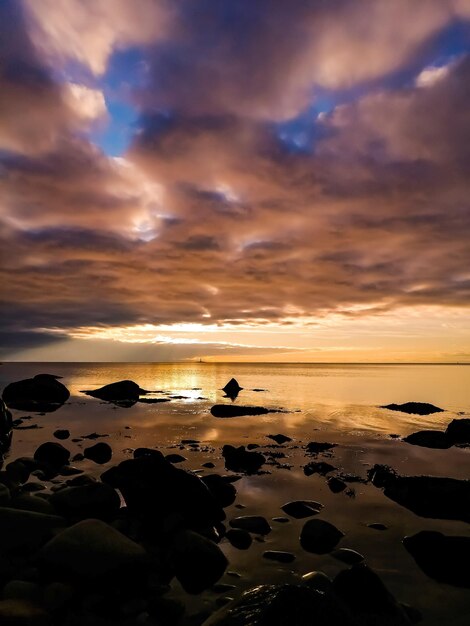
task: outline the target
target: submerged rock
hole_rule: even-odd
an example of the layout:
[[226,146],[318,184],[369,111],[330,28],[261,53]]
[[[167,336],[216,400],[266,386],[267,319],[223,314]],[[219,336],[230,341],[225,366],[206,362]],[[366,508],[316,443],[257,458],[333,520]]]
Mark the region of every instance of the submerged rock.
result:
[[404,546],[413,557],[418,565],[424,572],[428,576],[439,582],[456,586],[470,588],[470,537],[447,536],[439,532],[431,531],[422,531],[412,536],[405,537],[403,541]]
[[418,431],[409,435],[402,440],[407,443],[424,447],[440,449],[447,449],[453,445],[445,433],[441,431],[431,430],[425,430],[421,431]]
[[316,554],[325,554],[331,552],[345,534],[340,531],[334,525],[324,520],[318,519],[307,520],[303,527],[300,536],[300,542],[303,549]]
[[240,529],[245,530],[252,533],[260,535],[266,535],[270,533],[272,529],[265,517],[259,516],[240,516],[233,519],[229,522],[231,527]]
[[3,391],[2,397],[6,405],[15,409],[28,411],[47,412],[54,411],[67,401],[70,396],[69,390],[61,383],[57,379],[61,377],[48,374],[39,374],[31,378],[18,381],[9,384]]
[[123,380],[117,382],[108,384],[100,388],[93,390],[88,390],[82,391],[82,393],[105,401],[116,402],[135,401],[139,400],[139,396],[148,393],[146,390],[140,388],[138,384],[130,380]]
[[236,399],[240,391],[243,389],[235,378],[231,378],[230,381],[221,389],[225,392],[226,396],[234,400]]
[[394,404],[384,405],[379,408],[384,408],[389,410],[398,411],[410,414],[427,415],[432,414],[438,412],[442,412],[445,410],[434,405],[429,403],[413,402],[408,402],[401,404]]
[[244,446],[235,447],[230,445],[224,445],[222,451],[222,455],[225,460],[225,467],[229,470],[240,472],[253,473],[257,472],[266,461],[265,456],[259,452],[251,452],[246,450]]
[[285,504],[280,508],[287,514],[297,519],[301,519],[303,518],[310,517],[319,513],[323,507],[321,503],[314,501],[307,501],[304,500],[300,501],[292,501]]
[[418,515],[423,517],[432,518],[460,520],[470,522],[470,480],[462,480],[444,477],[424,476],[400,476],[393,470],[387,466],[381,465],[376,465],[368,471],[369,478],[376,487],[384,488],[384,495]]
[[111,460],[112,456],[112,449],[110,445],[104,442],[99,442],[94,445],[84,449],[84,457],[93,461],[98,464],[104,464]]
[[250,416],[261,415],[271,413],[276,413],[283,412],[279,409],[269,409],[264,407],[256,406],[231,405],[229,404],[218,404],[213,406],[210,411],[213,416],[219,418],[230,418],[244,416]]

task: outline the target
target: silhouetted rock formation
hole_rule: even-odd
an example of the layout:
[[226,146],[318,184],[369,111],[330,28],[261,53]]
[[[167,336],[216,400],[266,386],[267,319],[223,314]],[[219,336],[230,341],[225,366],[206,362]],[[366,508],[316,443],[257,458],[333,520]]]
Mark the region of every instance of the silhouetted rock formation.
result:
[[222,455],[225,460],[225,465],[226,469],[238,472],[254,473],[258,471],[262,465],[266,462],[266,458],[259,452],[251,452],[246,450],[244,446],[241,446],[237,448],[231,445],[224,445],[222,451]]
[[265,517],[260,516],[252,515],[250,516],[240,516],[233,519],[229,522],[232,528],[241,529],[246,531],[252,533],[259,535],[266,535],[270,533],[272,529]]
[[221,389],[225,392],[226,396],[234,400],[236,399],[240,391],[243,389],[235,378],[231,378],[230,381]]
[[325,554],[331,551],[345,534],[340,531],[334,525],[324,520],[318,519],[311,519],[306,522],[302,529],[300,537],[300,542],[303,549],[309,552],[317,554]]
[[447,438],[454,444],[470,444],[470,419],[465,418],[463,419],[455,419],[451,421],[447,427],[446,432]]
[[43,465],[57,472],[61,467],[69,462],[70,456],[70,451],[66,449],[63,445],[57,442],[45,442],[38,447],[34,454],[34,460]]
[[438,412],[442,412],[445,410],[428,403],[414,402],[408,402],[401,404],[390,404],[379,407],[395,411],[398,411],[410,414],[427,415],[432,414]]
[[57,379],[61,377],[48,374],[39,374],[32,378],[14,382],[7,385],[3,392],[2,397],[6,405],[11,408],[28,411],[47,412],[54,411],[67,401],[70,396],[68,389],[61,383]]
[[98,464],[104,464],[110,461],[112,457],[112,449],[110,445],[104,442],[99,442],[90,447],[84,449],[83,453],[85,457],[93,461]]
[[254,406],[233,405],[223,404],[213,405],[211,409],[211,413],[214,417],[223,418],[230,418],[242,416],[257,415],[261,415],[269,413],[277,413],[282,411],[278,409],[269,409],[264,407]]
[[103,387],[93,390],[86,390],[81,392],[92,397],[126,406],[130,406],[139,400],[139,396],[149,392],[140,388],[138,384],[130,380],[123,380],[103,386]]
[[314,442],[312,441],[307,444],[306,448],[306,452],[309,454],[314,455],[328,451],[337,446],[338,445],[334,443],[322,442]]
[[375,465],[368,473],[369,478],[376,487],[384,488],[384,495],[422,517],[459,520],[470,522],[470,480],[461,480],[444,477],[422,476],[400,476],[388,466],[382,465]]
[[446,536],[439,532],[431,531],[422,531],[412,536],[405,537],[403,541],[404,546],[413,557],[425,574],[439,582],[461,587],[470,587],[470,537]]
[[465,419],[454,419],[447,427],[446,431],[426,430],[422,431],[418,431],[402,439],[409,444],[432,448],[445,449],[452,447],[454,445],[470,445],[470,419]]
[[299,501],[292,501],[284,504],[281,508],[286,514],[297,519],[301,519],[303,518],[310,517],[319,513],[323,507],[321,503],[314,501],[308,501],[303,500]]
[[293,441],[291,440],[293,439],[288,436],[282,434],[278,434],[274,435],[270,434],[266,437],[272,440],[281,445],[287,442]]

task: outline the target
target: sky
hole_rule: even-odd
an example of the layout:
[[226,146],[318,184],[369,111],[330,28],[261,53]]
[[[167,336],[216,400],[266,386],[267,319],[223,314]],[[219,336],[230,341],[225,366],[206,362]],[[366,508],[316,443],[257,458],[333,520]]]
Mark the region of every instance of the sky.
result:
[[1,297],[0,358],[6,361],[172,361],[183,360],[331,362],[470,362],[470,0],[90,0],[0,0],[0,169]]

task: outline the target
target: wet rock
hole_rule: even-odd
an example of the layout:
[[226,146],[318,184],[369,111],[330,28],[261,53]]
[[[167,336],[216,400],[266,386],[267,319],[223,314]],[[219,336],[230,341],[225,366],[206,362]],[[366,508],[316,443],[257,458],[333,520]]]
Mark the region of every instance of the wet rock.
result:
[[260,447],[260,445],[255,443],[250,443],[246,446],[247,450],[254,450]]
[[405,537],[403,541],[404,546],[413,557],[418,565],[424,572],[428,576],[439,582],[460,587],[470,588],[470,537],[452,536],[447,536],[439,532],[431,531],[422,531],[412,536]]
[[309,476],[318,473],[318,474],[325,475],[332,471],[336,470],[336,467],[326,462],[320,461],[322,462],[311,462],[305,465],[303,469],[304,469],[304,475]]
[[104,442],[99,442],[92,446],[84,449],[84,457],[93,461],[98,464],[104,464],[110,461],[112,457],[112,449],[110,445]]
[[236,399],[240,391],[243,389],[235,378],[231,378],[230,381],[221,389],[225,392],[226,396],[234,400]]
[[402,440],[412,445],[416,445],[424,447],[442,449],[447,449],[453,445],[451,441],[447,436],[447,434],[441,431],[431,430],[423,430],[410,434]]
[[317,590],[321,592],[325,592],[329,590],[332,585],[332,581],[324,572],[318,571],[314,571],[304,574],[301,579],[302,584],[312,589]]
[[287,442],[293,441],[292,440],[292,438],[282,434],[277,434],[275,435],[267,435],[267,438],[274,440],[277,443],[281,445]]
[[277,523],[282,523],[280,524],[288,523],[290,522],[289,518],[285,517],[273,517],[272,520],[273,521]]
[[0,601],[0,623],[4,626],[50,626],[52,622],[49,614],[41,607],[37,604],[21,599],[6,599]]
[[425,476],[400,476],[392,469],[384,465],[376,465],[368,471],[369,478],[375,486],[384,488],[384,495],[418,515],[429,518],[449,519],[460,520],[470,522],[470,480],[461,480],[443,477]]
[[70,437],[70,433],[69,430],[65,429],[61,429],[57,430],[53,433],[54,437],[55,437],[60,440],[65,440],[69,438]]
[[224,445],[222,451],[222,455],[225,460],[225,465],[226,469],[237,472],[256,473],[266,461],[265,456],[259,452],[252,452],[245,450],[245,446],[236,447],[229,445]]
[[252,543],[252,539],[250,533],[246,530],[238,528],[232,528],[227,531],[225,536],[232,546],[236,548],[241,550],[245,550],[249,548]]
[[67,487],[53,494],[50,501],[60,515],[75,521],[90,518],[96,518],[102,520],[111,520],[118,514],[120,507],[120,499],[116,491],[108,485],[98,482],[94,482],[81,486]]
[[65,520],[58,516],[48,515],[36,512],[5,507],[0,507],[0,554],[6,554],[15,553],[19,548],[23,551],[29,550],[34,551],[49,539],[57,529],[63,528]]
[[27,493],[26,493],[13,497],[9,506],[12,508],[20,510],[37,512],[42,514],[56,516],[58,511],[50,504],[50,502],[42,497],[36,497]]
[[336,477],[332,476],[327,479],[327,484],[330,490],[334,493],[339,493],[345,490],[347,485],[344,481]]
[[103,400],[117,403],[129,401],[134,402],[139,401],[139,396],[147,393],[147,391],[140,388],[138,384],[130,380],[124,380],[108,384],[100,388],[93,390],[86,390],[81,392],[89,396]]
[[375,530],[382,531],[388,530],[388,526],[384,525],[386,524],[378,523],[371,523],[367,524],[367,527]]
[[303,527],[300,536],[300,542],[303,549],[316,554],[325,554],[331,552],[336,546],[344,534],[332,524],[324,520],[318,519],[307,520]]
[[109,583],[114,582],[124,585],[141,578],[147,562],[147,555],[143,548],[112,527],[100,520],[86,519],[60,532],[43,547],[38,556],[38,562],[42,570],[46,572],[53,572],[57,577],[59,572],[64,576],[81,582],[94,584],[98,581]]
[[226,404],[213,405],[210,411],[213,416],[219,418],[232,418],[234,417],[262,415],[270,413],[278,413],[282,411],[278,409],[269,409],[264,407],[256,406],[230,405]]
[[443,412],[444,410],[434,405],[429,403],[413,402],[408,402],[401,404],[391,404],[382,406],[379,408],[384,408],[389,410],[398,411],[410,414],[427,415],[432,414],[438,412]]
[[13,423],[12,419],[12,415],[3,401],[4,400],[0,400],[0,453],[8,449],[11,443]]
[[290,563],[296,559],[295,555],[289,552],[276,550],[268,550],[263,553],[263,558],[274,561],[282,563]]
[[324,442],[316,442],[312,441],[307,444],[306,448],[306,452],[313,455],[325,452],[337,446],[338,445],[334,443]]
[[209,474],[201,478],[202,482],[206,485],[218,504],[223,508],[230,506],[235,500],[237,491],[233,484],[228,482],[221,476],[217,474]]
[[228,562],[224,554],[217,545],[197,533],[185,529],[175,534],[169,549],[169,560],[174,570],[177,579],[187,593],[196,594],[201,592],[215,584],[225,572]]
[[26,411],[49,412],[55,410],[69,399],[70,394],[67,388],[57,380],[59,377],[48,374],[39,374],[34,377],[11,383],[4,390],[2,396],[3,400],[8,407]]
[[203,467],[212,469],[215,468],[215,464],[214,463],[209,461],[210,462],[203,463],[202,466]]
[[252,533],[260,535],[265,535],[271,533],[271,527],[265,517],[259,516],[240,516],[231,520],[229,523],[232,528],[236,528],[245,530]]
[[336,559],[349,565],[354,565],[360,563],[364,560],[364,556],[358,552],[354,550],[347,548],[340,548],[331,552],[331,556]]
[[34,454],[34,459],[36,462],[51,468],[58,471],[62,466],[68,464],[70,457],[70,452],[62,444],[55,442],[45,442],[37,448]]
[[463,419],[455,419],[451,421],[447,427],[446,431],[446,435],[448,439],[453,444],[461,444],[470,443],[470,419],[465,418]]
[[20,459],[14,461],[7,464],[5,470],[8,477],[13,483],[22,484],[27,482],[30,476],[31,470],[31,466],[22,462]]
[[170,402],[170,398],[139,398],[138,401],[139,403],[150,404],[156,404]]
[[107,437],[110,435],[106,434],[101,434],[94,432],[86,435],[82,435],[81,439],[97,440],[95,439]]
[[187,461],[187,458],[179,454],[176,453],[165,455],[165,459],[169,462],[175,464]]
[[301,519],[303,518],[310,517],[319,513],[323,507],[321,503],[314,501],[307,501],[304,500],[300,501],[292,501],[285,504],[280,508],[287,514],[297,519]]

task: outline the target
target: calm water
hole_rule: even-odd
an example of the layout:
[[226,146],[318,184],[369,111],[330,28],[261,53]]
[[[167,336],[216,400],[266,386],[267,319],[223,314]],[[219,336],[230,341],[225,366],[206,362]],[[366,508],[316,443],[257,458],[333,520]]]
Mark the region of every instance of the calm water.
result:
[[[385,498],[381,491],[370,485],[355,485],[356,497],[330,493],[322,476],[305,477],[301,468],[308,460],[300,446],[311,440],[339,443],[330,462],[341,470],[365,476],[368,466],[385,462],[404,474],[424,474],[470,478],[470,449],[430,450],[390,438],[390,434],[406,435],[418,429],[445,427],[452,418],[470,416],[470,366],[219,364],[200,363],[166,364],[27,363],[0,366],[0,385],[43,372],[60,375],[72,394],[69,402],[55,412],[24,421],[23,425],[37,424],[40,429],[16,430],[9,457],[31,454],[40,442],[52,439],[54,429],[68,427],[72,438],[95,431],[105,434],[114,451],[114,461],[130,457],[134,448],[142,445],[159,447],[165,452],[185,438],[195,438],[206,444],[202,452],[180,451],[188,460],[181,466],[197,470],[207,460],[216,462],[216,472],[225,472],[219,449],[226,443],[257,443],[263,446],[272,443],[265,434],[284,433],[295,440],[285,451],[291,470],[270,468],[271,474],[241,478],[236,484],[238,490],[237,505],[244,505],[243,514],[262,514],[269,518],[282,515],[281,505],[292,499],[314,499],[325,504],[321,517],[337,525],[346,535],[339,546],[357,549],[381,576],[398,599],[418,607],[424,614],[424,624],[468,626],[470,609],[469,592],[435,582],[424,575],[400,543],[404,536],[429,528],[449,534],[469,535],[469,525],[462,522],[423,519]],[[300,548],[298,538],[303,520],[293,520],[287,525],[272,523],[273,529],[264,543],[255,542],[248,552],[237,551],[224,541],[221,545],[230,560],[230,569],[242,574],[240,580],[227,575],[221,580],[238,586],[230,595],[236,597],[246,588],[262,582],[293,581],[306,572],[319,568],[332,576],[345,567],[330,556],[309,555]],[[185,396],[166,403],[118,408],[79,393],[120,379],[132,379],[145,389],[163,392],[156,397]],[[208,409],[216,402],[229,402],[220,390],[233,375],[244,388],[236,403],[282,408],[285,413],[222,420],[212,417]],[[379,405],[410,401],[430,402],[446,410],[423,418],[380,409]],[[266,549],[290,550],[298,556],[292,564],[282,565],[261,558]],[[217,595],[209,591],[190,601],[190,610],[213,609]],[[366,527],[367,522],[384,522],[390,529],[380,533]],[[84,460],[79,467],[98,475],[103,469]],[[90,444],[65,442],[73,454]],[[242,513],[235,505],[226,510],[228,520]],[[14,411],[14,418],[24,416],[24,412]]]

